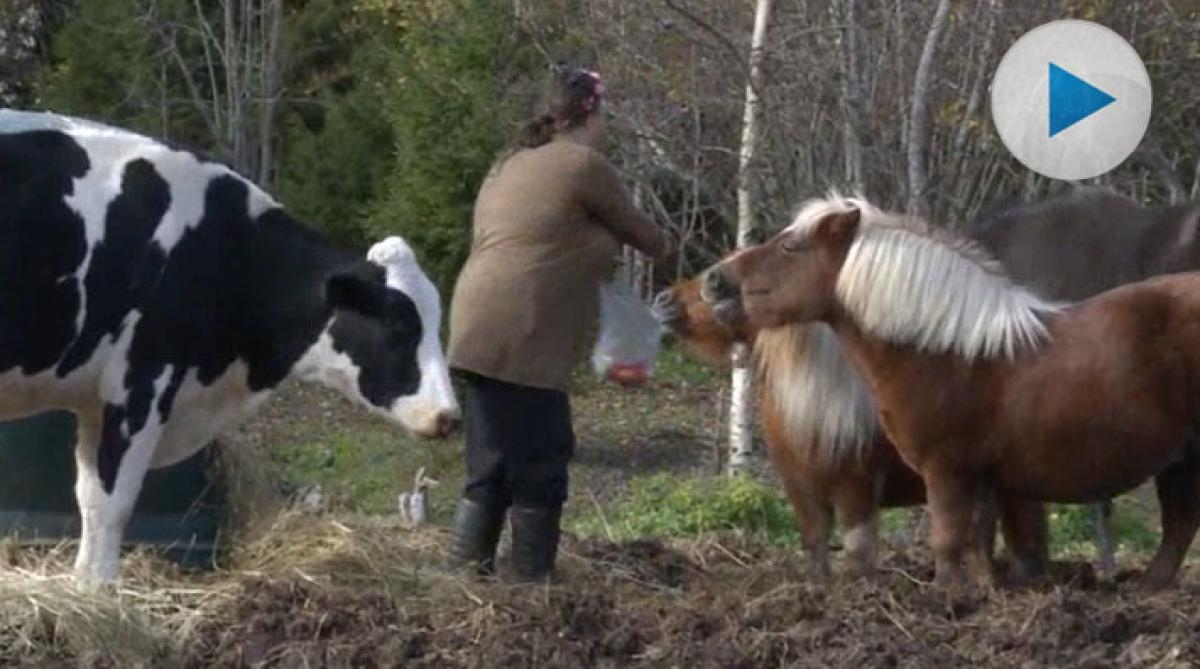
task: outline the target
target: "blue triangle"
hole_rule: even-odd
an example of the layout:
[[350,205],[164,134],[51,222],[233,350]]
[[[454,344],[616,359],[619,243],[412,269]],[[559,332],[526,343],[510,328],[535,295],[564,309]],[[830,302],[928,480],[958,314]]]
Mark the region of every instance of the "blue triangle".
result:
[[1052,137],[1116,101],[1114,97],[1093,86],[1051,62],[1049,66],[1049,136]]

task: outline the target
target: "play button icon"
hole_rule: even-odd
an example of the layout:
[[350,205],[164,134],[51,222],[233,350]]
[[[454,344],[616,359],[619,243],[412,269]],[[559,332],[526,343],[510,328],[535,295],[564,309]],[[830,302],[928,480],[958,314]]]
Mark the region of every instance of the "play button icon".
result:
[[1148,127],[1151,108],[1151,86],[1145,67],[1135,51],[1124,39],[1106,27],[1088,21],[1064,20],[1045,24],[1025,34],[1004,54],[991,85],[992,118],[1004,144],[1026,167],[1051,178],[1070,180],[1089,179],[1116,168],[1136,149]]
[[1054,136],[1114,102],[1115,98],[1070,73],[1051,61],[1049,68],[1049,135]]

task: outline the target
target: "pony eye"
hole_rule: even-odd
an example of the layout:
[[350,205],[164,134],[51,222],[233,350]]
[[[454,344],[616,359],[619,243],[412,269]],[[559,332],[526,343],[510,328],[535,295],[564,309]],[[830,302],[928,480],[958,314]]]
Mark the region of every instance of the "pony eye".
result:
[[798,253],[804,250],[804,244],[794,240],[781,241],[780,246],[781,250],[787,253]]

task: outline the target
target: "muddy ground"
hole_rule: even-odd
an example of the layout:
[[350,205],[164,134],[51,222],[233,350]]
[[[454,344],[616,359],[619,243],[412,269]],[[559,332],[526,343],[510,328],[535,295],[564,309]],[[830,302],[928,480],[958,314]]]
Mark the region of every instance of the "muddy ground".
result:
[[[1186,574],[1180,588],[1152,598],[1135,593],[1128,572],[1100,582],[1086,569],[1064,569],[1055,584],[1025,591],[977,590],[952,596],[931,586],[932,562],[921,544],[887,552],[877,579],[813,583],[799,554],[734,535],[668,543],[648,541],[621,544],[567,536],[558,584],[530,589],[447,577],[438,566],[447,537],[444,529],[429,529],[435,538],[411,557],[412,573],[401,584],[378,587],[338,583],[339,579],[254,577],[239,581],[239,594],[203,625],[188,655],[189,666],[670,667],[1169,667],[1200,666],[1200,583]],[[711,377],[687,378],[678,372],[641,391],[586,385],[573,397],[580,444],[573,470],[573,507],[608,503],[632,476],[666,471],[685,476],[712,472],[719,462],[725,396]],[[312,396],[271,406],[255,427],[273,434],[311,421],[296,405],[330,407]],[[444,516],[454,497],[453,482],[436,492]],[[447,476],[459,465],[453,456],[446,464]],[[325,424],[347,424],[352,415]]]
[[[1179,587],[1154,597],[1137,594],[1127,572],[1099,581],[1085,567],[1064,567],[1054,584],[1020,591],[979,589],[953,594],[932,587],[932,563],[922,544],[886,550],[876,579],[813,583],[798,552],[734,534],[683,540],[621,543],[567,534],[557,583],[537,588],[460,578],[440,568],[449,537],[445,524],[456,496],[462,437],[443,443],[413,442],[326,392],[293,386],[274,399],[257,419],[227,439],[270,453],[292,487],[311,479],[324,484],[327,505],[317,513],[292,513],[257,540],[244,540],[216,573],[183,575],[149,557],[136,563],[115,607],[79,599],[54,585],[68,571],[69,551],[44,564],[23,554],[8,560],[29,575],[28,595],[19,579],[0,579],[0,666],[191,667],[850,667],[1200,667],[1200,580],[1186,567]],[[685,477],[713,472],[718,465],[724,401],[720,383],[684,368],[639,391],[587,384],[573,397],[579,439],[569,514],[617,500],[630,478],[662,471]],[[408,529],[394,514],[393,500],[422,466],[444,480],[433,492],[433,526]],[[1122,566],[1140,568],[1143,557]]]
[[920,545],[907,552],[887,551],[876,578],[813,582],[799,554],[733,534],[670,542],[640,541],[621,543],[567,536],[556,582],[545,586],[510,585],[503,552],[500,581],[487,581],[451,574],[439,566],[450,536],[440,528],[410,529],[392,519],[293,514],[291,518],[217,574],[183,575],[144,556],[133,561],[114,610],[65,592],[49,593],[46,580],[31,576],[28,595],[8,582],[0,586],[0,664],[7,666],[102,667],[683,667],[1200,667],[1200,581],[1187,569],[1178,588],[1154,596],[1136,593],[1129,570],[1110,580],[1097,580],[1085,564],[1061,564],[1054,583],[1022,590],[976,588],[955,593],[933,587],[929,556]]
[[646,542],[618,545],[593,541],[569,542],[560,586],[525,588],[465,581],[451,585],[415,575],[410,597],[393,597],[371,589],[317,585],[294,579],[261,578],[244,581],[240,596],[202,628],[188,665],[203,666],[656,667],[1180,667],[1200,665],[1200,620],[1196,615],[1200,585],[1190,580],[1176,591],[1153,597],[1136,596],[1125,576],[1102,583],[1075,569],[1053,586],[1022,592],[981,590],[952,596],[925,583],[932,577],[926,560],[892,553],[877,580],[818,585],[808,579],[794,554],[728,538],[675,546]]

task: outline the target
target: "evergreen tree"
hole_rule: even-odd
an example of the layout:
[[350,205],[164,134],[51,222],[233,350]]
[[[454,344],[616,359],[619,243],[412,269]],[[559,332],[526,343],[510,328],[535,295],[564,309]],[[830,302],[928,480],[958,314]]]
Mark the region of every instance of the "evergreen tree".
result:
[[304,94],[304,102],[291,105],[282,126],[282,155],[277,183],[280,198],[296,216],[322,229],[336,244],[365,250],[372,240],[366,225],[367,216],[394,159],[392,129],[381,103],[390,86],[390,53],[398,36],[395,28],[354,11],[355,7],[342,0],[313,0],[289,22],[288,45],[293,73],[289,87]]
[[44,71],[39,86],[40,105],[47,110],[84,117],[123,126],[169,139],[182,139],[193,134],[184,130],[189,124],[189,115],[173,107],[170,101],[176,98],[176,92],[170,89],[170,66],[156,49],[157,38],[152,25],[176,8],[174,1],[154,4],[155,14],[141,1],[119,0],[88,0],[73,7],[62,27],[53,37],[51,48],[52,66]]
[[429,0],[410,4],[402,22],[403,38],[392,57],[394,84],[386,106],[395,140],[395,159],[380,199],[376,202],[369,223],[373,235],[401,234],[416,248],[423,266],[447,297],[469,249],[471,213],[478,188],[509,137],[519,109],[521,96],[512,94],[543,62],[529,41],[520,38],[512,12],[512,3],[489,0]]

